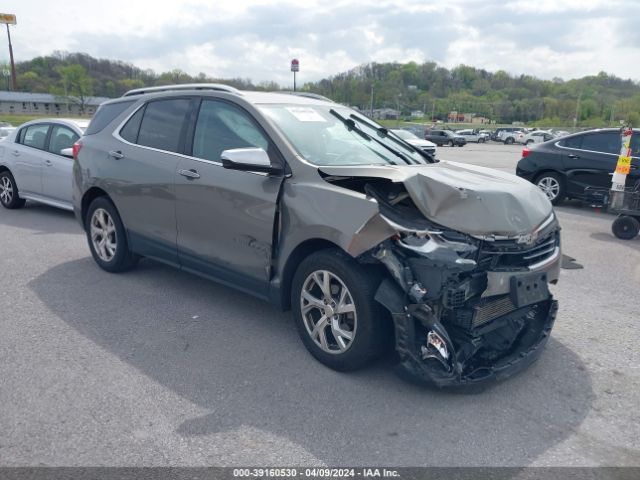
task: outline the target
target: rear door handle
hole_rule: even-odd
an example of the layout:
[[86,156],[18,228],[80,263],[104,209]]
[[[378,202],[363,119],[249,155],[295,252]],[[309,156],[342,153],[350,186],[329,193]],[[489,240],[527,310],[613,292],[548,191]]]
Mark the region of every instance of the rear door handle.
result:
[[109,151],[109,156],[117,160],[122,159],[124,156],[121,151]]
[[20,152],[16,150],[14,150],[13,152],[12,150],[12,155],[17,156],[21,155],[20,154]]
[[186,169],[182,169],[177,172],[181,175],[189,179],[198,179],[200,178],[200,174],[194,169],[184,170]]
[[50,166],[54,165],[53,164],[51,160],[45,160],[45,165]]
[[570,154],[569,153],[568,158],[574,159],[578,159],[581,157],[579,156],[574,154]]

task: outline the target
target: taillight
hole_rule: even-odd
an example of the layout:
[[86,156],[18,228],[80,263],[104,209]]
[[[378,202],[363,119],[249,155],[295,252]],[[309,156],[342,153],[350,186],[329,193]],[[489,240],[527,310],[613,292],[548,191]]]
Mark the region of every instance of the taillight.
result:
[[74,160],[77,160],[79,152],[80,152],[82,145],[81,141],[78,141],[74,143],[72,147],[72,153]]
[[530,149],[528,147],[524,147],[522,151],[522,158],[526,158],[529,154],[530,153]]

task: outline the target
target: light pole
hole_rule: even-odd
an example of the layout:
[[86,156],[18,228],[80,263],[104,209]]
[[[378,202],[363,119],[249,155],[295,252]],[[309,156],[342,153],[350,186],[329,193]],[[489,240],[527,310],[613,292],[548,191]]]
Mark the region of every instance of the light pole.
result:
[[14,60],[12,46],[10,34],[9,25],[16,25],[16,16],[12,14],[0,14],[0,23],[4,23],[6,26],[8,39],[10,59],[11,68],[12,86],[12,90],[16,91],[18,87],[17,86],[16,74]]

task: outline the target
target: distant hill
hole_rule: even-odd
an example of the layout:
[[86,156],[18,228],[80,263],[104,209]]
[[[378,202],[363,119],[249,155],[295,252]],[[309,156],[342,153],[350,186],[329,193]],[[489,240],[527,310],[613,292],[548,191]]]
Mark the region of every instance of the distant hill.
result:
[[[520,121],[552,126],[570,125],[577,113],[578,125],[592,126],[617,125],[621,121],[630,121],[636,126],[640,126],[640,84],[601,72],[597,75],[565,81],[561,79],[543,80],[527,75],[514,76],[502,71],[492,72],[464,65],[448,69],[431,62],[419,63],[373,63],[359,66],[349,71],[315,82],[306,83],[302,89],[324,95],[338,102],[356,106],[368,112],[373,88],[374,108],[388,107],[400,110],[405,117],[413,111],[423,111],[426,119],[437,118],[445,121],[449,112],[474,113],[501,123]],[[176,83],[209,82],[224,83],[240,89],[277,90],[282,88],[274,82],[253,83],[249,78],[220,79],[209,77],[203,73],[194,77],[178,69],[158,74],[152,70],[143,70],[129,63],[115,60],[97,59],[83,53],[55,52],[51,55],[17,63],[18,85],[22,91],[49,93],[60,92],[64,86],[64,67],[80,64],[90,78],[89,83],[91,95],[115,97],[132,88]]]

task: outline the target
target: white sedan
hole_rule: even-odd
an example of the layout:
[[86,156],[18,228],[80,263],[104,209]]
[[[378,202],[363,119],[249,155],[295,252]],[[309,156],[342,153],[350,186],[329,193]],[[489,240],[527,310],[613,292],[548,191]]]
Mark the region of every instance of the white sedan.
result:
[[71,150],[74,143],[81,137],[90,120],[43,119],[27,122],[19,127],[0,142],[0,202],[5,208],[14,209],[22,207],[27,199],[72,211],[72,171],[73,161]]
[[556,137],[551,131],[537,130],[528,133],[516,139],[517,142],[525,145],[529,145],[535,143],[543,143]]
[[436,156],[436,144],[427,140],[421,138],[416,135],[410,131],[401,129],[392,129],[391,132],[392,132],[405,141],[415,147],[434,157]]
[[454,133],[457,135],[463,136],[466,139],[467,143],[473,142],[480,143],[484,143],[489,139],[489,135],[485,133],[481,133],[471,129],[465,129],[463,130],[459,130]]

